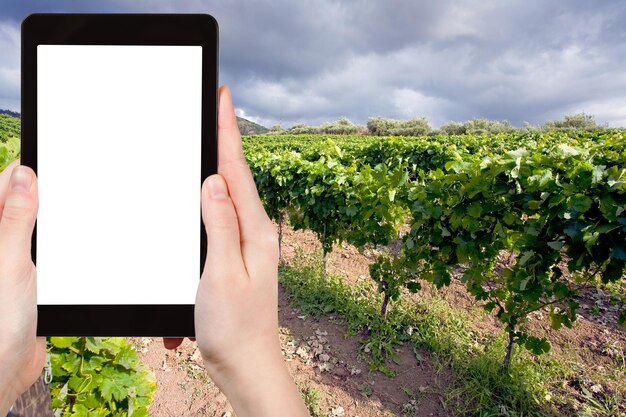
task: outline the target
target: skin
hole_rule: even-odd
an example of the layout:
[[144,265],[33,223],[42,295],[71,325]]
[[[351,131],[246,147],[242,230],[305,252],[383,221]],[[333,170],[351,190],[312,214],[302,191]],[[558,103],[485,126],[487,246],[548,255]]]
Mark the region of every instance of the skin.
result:
[[[227,397],[238,416],[310,416],[287,368],[281,353],[278,333],[278,297],[277,293],[278,247],[276,229],[264,210],[249,168],[244,157],[230,92],[226,86],[219,89],[218,147],[218,174],[210,176],[202,185],[202,214],[207,234],[207,261],[198,287],[195,309],[196,339],[208,374]],[[38,209],[37,179],[31,168],[22,166],[16,161],[0,174],[0,342],[0,416],[6,415],[12,403],[37,380],[44,366],[46,345],[44,337],[36,337],[36,271],[30,255],[31,237]],[[172,350],[182,343],[182,339],[164,339],[164,346]]]

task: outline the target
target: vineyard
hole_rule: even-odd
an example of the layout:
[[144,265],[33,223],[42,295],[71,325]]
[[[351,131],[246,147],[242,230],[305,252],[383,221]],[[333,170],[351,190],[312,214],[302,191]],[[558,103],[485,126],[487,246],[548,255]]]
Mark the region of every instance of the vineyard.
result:
[[[282,227],[286,224],[314,232],[322,244],[322,270],[326,275],[326,259],[334,244],[344,242],[361,249],[378,247],[380,255],[369,266],[370,275],[382,296],[378,318],[363,324],[371,333],[372,323],[384,322],[390,306],[405,294],[418,292],[426,281],[438,288],[450,285],[453,272],[461,269],[460,279],[467,291],[485,310],[496,315],[507,338],[501,357],[503,373],[510,367],[516,344],[539,356],[552,348],[547,338],[534,335],[526,327],[530,313],[543,311],[553,330],[572,326],[577,318],[579,293],[592,287],[611,288],[611,303],[618,306],[617,324],[622,327],[626,319],[626,143],[623,130],[605,130],[597,132],[557,133],[529,132],[487,136],[454,136],[417,138],[346,136],[305,136],[247,137],[244,149],[267,212]],[[405,338],[406,323],[385,334],[385,343],[370,343],[366,337],[371,369],[387,372],[386,359],[394,359],[394,348]]]
[[19,157],[20,153],[20,123],[19,119],[8,115],[0,114],[0,173],[11,162]]
[[[471,294],[489,310],[495,309],[508,334],[510,342],[504,364],[508,367],[512,345],[517,343],[539,354],[549,349],[547,342],[526,333],[523,326],[528,313],[550,307],[549,318],[553,327],[570,326],[576,318],[577,303],[571,301],[581,286],[623,282],[626,265],[626,151],[624,133],[620,131],[605,131],[601,133],[561,134],[521,134],[486,137],[456,137],[417,139],[345,137],[324,140],[318,137],[282,137],[268,145],[262,137],[251,137],[246,140],[246,153],[268,214],[281,225],[286,218],[295,229],[309,229],[316,233],[322,243],[325,257],[335,242],[345,241],[358,247],[382,245],[389,248],[369,269],[384,296],[380,315],[385,315],[389,301],[399,299],[401,287],[413,292],[420,288],[420,281],[429,281],[440,287],[450,284],[450,271],[460,265],[464,267],[462,280]],[[494,270],[497,256],[507,252],[509,265],[497,274]],[[623,305],[619,319],[621,325],[626,321],[626,309]]]
[[[529,415],[626,416],[625,352],[626,286],[626,131],[607,129],[589,132],[513,132],[491,135],[396,137],[353,135],[265,135],[244,137],[244,151],[268,215],[278,224],[281,253],[280,283],[293,305],[280,307],[283,315],[289,309],[297,327],[306,316],[340,318],[346,335],[358,338],[358,353],[368,364],[371,378],[386,378],[375,387],[368,377],[350,374],[360,379],[357,394],[367,398],[381,385],[392,385],[402,368],[412,369],[413,375],[402,374],[403,382],[419,379],[429,361],[451,380],[445,393],[432,393],[439,411],[459,415]],[[107,414],[124,415],[128,411],[144,416],[154,388],[152,377],[136,359],[135,350],[120,339],[54,338],[49,342],[53,366],[53,403],[59,415]],[[560,356],[565,349],[556,334],[576,327],[583,309],[588,312],[586,297],[594,290],[606,295],[594,314],[607,316],[598,332],[617,335],[615,344],[598,348],[610,361],[602,362],[604,369],[592,374],[551,357],[556,339]],[[328,265],[336,250],[348,246],[367,254],[368,277],[338,277]],[[0,114],[0,171],[19,156],[19,119]],[[434,415],[419,413],[420,400],[432,394],[420,385],[417,390],[403,386],[395,387],[411,399],[392,415]],[[310,261],[299,263],[285,255],[304,234],[314,234],[321,249],[297,255]],[[300,388],[313,416],[342,415],[322,411],[318,393],[308,383]],[[483,311],[483,317],[445,299],[446,290],[455,287]],[[499,329],[494,337],[482,335],[469,322],[492,317]],[[401,350],[407,347],[417,361],[417,369],[411,368]],[[301,348],[282,347],[288,358],[302,354]],[[546,321],[547,334],[536,320]],[[313,361],[330,355],[315,353]],[[577,351],[592,348],[578,343]],[[319,328],[314,336],[321,341]]]

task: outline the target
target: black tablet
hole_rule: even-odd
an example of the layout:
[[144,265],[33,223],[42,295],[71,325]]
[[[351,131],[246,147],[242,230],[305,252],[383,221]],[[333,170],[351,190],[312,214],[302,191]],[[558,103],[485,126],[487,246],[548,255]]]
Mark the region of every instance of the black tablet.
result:
[[206,237],[201,217],[201,183],[217,170],[218,25],[210,15],[120,14],[33,14],[22,23],[22,139],[21,162],[37,172],[39,191],[39,212],[32,240],[32,256],[37,268],[38,336],[131,336],[194,337],[194,307],[196,292],[207,253]]

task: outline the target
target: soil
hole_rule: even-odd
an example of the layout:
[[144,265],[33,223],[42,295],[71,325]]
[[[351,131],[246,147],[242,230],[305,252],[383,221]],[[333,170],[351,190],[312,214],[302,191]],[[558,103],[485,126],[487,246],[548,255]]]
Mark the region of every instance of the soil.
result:
[[[288,290],[279,285],[279,319],[281,343],[287,366],[297,384],[303,389],[318,394],[320,411],[329,417],[420,416],[451,416],[443,400],[443,394],[453,378],[451,370],[435,368],[428,351],[419,351],[420,361],[410,348],[399,348],[400,365],[390,362],[389,367],[398,374],[391,379],[379,372],[369,372],[367,362],[358,356],[359,336],[345,336],[345,328],[336,317],[329,315],[316,320],[291,306]],[[207,376],[195,343],[187,339],[175,350],[165,350],[161,339],[151,338],[129,339],[136,345],[140,357],[156,375],[157,390],[149,411],[151,416],[208,416],[231,417],[236,415],[226,398]],[[579,302],[584,306],[573,328],[551,331],[544,311],[534,312],[528,324],[532,333],[549,338],[553,348],[549,355],[557,359],[572,361],[590,372],[582,381],[564,381],[563,388],[570,395],[581,395],[577,389],[582,382],[589,387],[598,384],[593,378],[607,370],[616,368],[616,361],[622,360],[626,346],[626,332],[606,320],[606,315],[589,313],[593,306],[603,312],[613,313],[608,303],[608,295],[602,293],[586,292]],[[411,296],[427,299],[437,292],[453,306],[476,314],[477,320],[470,324],[481,334],[498,335],[503,330],[494,316],[485,313],[477,302],[469,295],[460,281],[455,278],[450,286],[439,291],[425,284],[421,291]],[[366,249],[362,254],[349,244],[336,245],[328,259],[327,266],[330,273],[341,274],[348,283],[368,279],[368,266],[376,254],[376,250]],[[321,246],[315,235],[308,231],[294,231],[284,226],[282,250],[284,260],[289,265],[298,251],[312,254],[321,252]],[[605,386],[601,388],[609,392],[616,387]]]

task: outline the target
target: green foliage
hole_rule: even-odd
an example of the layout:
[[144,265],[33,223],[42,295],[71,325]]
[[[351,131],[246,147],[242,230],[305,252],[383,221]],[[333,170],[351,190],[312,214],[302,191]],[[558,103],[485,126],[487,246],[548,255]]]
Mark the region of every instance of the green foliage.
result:
[[21,146],[20,143],[20,139],[16,137],[11,137],[4,143],[0,143],[0,172],[4,170],[9,164],[20,157],[20,150]]
[[0,114],[0,143],[6,143],[9,139],[14,137],[19,139],[20,135],[20,124],[21,122],[19,118],[4,114]]
[[319,128],[319,134],[324,134],[354,135],[366,130],[364,126],[362,126],[353,124],[349,119],[343,117],[334,122],[326,123],[321,124]]
[[301,393],[302,398],[309,412],[312,417],[325,417],[328,415],[322,410],[321,401],[321,397],[319,391],[314,387],[310,385],[304,386],[299,386]]
[[[406,238],[408,263],[425,279],[439,286],[448,285],[450,270],[460,263],[467,266],[462,278],[470,293],[490,311],[495,309],[497,316],[517,342],[538,354],[549,350],[548,342],[531,337],[519,328],[530,313],[547,306],[550,310],[548,316],[554,329],[572,326],[578,306],[573,300],[576,290],[573,282],[563,278],[558,262],[567,262],[569,272],[579,272],[583,282],[588,276],[600,273],[604,282],[623,280],[625,264],[622,254],[626,240],[626,190],[623,179],[626,175],[626,155],[618,151],[623,141],[621,134],[608,135],[587,147],[548,143],[532,150],[522,148],[498,155],[445,164],[446,171],[432,170],[409,189],[409,199],[413,204],[413,228]],[[516,262],[498,274],[493,274],[497,256],[504,250],[511,252]]]
[[273,135],[279,134],[283,134],[285,131],[285,130],[280,124],[276,124],[272,126],[271,126],[268,132],[266,133]]
[[311,126],[304,124],[296,124],[291,127],[292,128],[284,129],[279,125],[273,126],[269,133],[273,135],[317,135],[321,134],[328,135],[354,135],[367,132],[365,126],[353,124],[349,119],[342,117],[336,121],[323,123],[319,126]]
[[513,133],[516,129],[508,121],[500,122],[502,121],[490,120],[482,118],[480,119],[473,119],[462,123],[454,122],[450,122],[443,124],[439,129],[439,133],[447,135],[490,135],[508,133]]
[[[579,286],[590,285],[593,277],[599,277],[604,284],[623,282],[626,259],[626,157],[624,133],[618,129],[594,132],[543,133],[531,132],[492,135],[432,136],[427,138],[357,137],[285,136],[268,144],[257,138],[246,139],[244,148],[266,207],[273,217],[283,209],[289,211],[291,226],[313,230],[319,237],[327,254],[335,241],[346,241],[360,248],[389,245],[398,238],[398,229],[410,215],[410,230],[401,239],[401,250],[391,256],[380,256],[370,267],[370,274],[384,295],[381,313],[385,312],[389,301],[397,301],[402,289],[417,290],[421,279],[442,287],[450,284],[453,269],[462,268],[462,281],[473,296],[489,311],[494,311],[513,342],[537,354],[549,351],[547,340],[526,333],[525,324],[529,313],[546,308],[553,329],[572,326],[578,307],[575,298]],[[504,252],[510,263],[496,273],[495,267]],[[563,263],[575,278],[563,275]],[[626,321],[626,313],[621,313],[620,322]]]
[[20,119],[8,115],[0,114],[0,172],[6,168],[9,164],[20,157]]
[[134,349],[122,338],[64,337],[51,337],[49,341],[51,357],[53,381],[50,386],[52,398],[52,406],[58,416],[95,417],[99,416],[132,417],[148,416],[148,410],[156,385],[152,373],[140,362]]
[[367,128],[370,135],[377,136],[424,136],[433,130],[426,118],[415,118],[408,120],[404,120],[390,119],[378,117],[373,117],[368,119],[367,124]]
[[289,213],[290,223],[296,230],[306,228],[316,233],[322,243],[325,252],[330,253],[334,242],[347,241],[359,246],[369,243],[386,244],[397,235],[397,228],[406,211],[394,203],[398,190],[404,187],[408,178],[403,164],[390,171],[386,165],[380,164],[373,169],[366,167],[356,173],[356,163],[347,164],[342,151],[331,139],[321,143],[312,156],[291,151],[285,152],[247,152],[247,157],[266,210],[271,218],[277,220],[283,210]]
[[592,131],[602,129],[602,126],[597,124],[593,115],[582,113],[571,115],[567,115],[561,120],[553,120],[545,122],[541,128],[545,131],[579,131],[583,130]]
[[296,124],[291,127],[292,128],[287,129],[285,133],[290,134],[296,135],[309,134],[319,134],[320,132],[318,127],[311,126],[304,124]]

